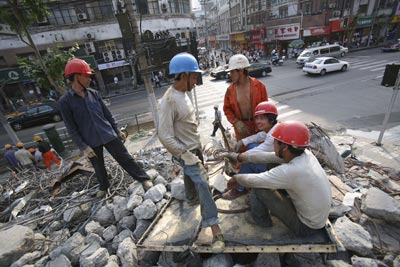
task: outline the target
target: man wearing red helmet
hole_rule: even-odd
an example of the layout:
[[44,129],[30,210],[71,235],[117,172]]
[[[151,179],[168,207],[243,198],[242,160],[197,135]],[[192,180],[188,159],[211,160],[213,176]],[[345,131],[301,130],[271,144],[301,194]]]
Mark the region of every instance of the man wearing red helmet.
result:
[[231,187],[237,184],[252,188],[250,195],[250,207],[252,217],[248,220],[265,227],[272,226],[271,215],[275,216],[281,220],[286,226],[296,234],[302,236],[313,234],[324,227],[329,214],[331,203],[331,192],[328,178],[325,172],[312,152],[306,149],[309,144],[309,130],[303,123],[297,122],[282,122],[276,126],[272,134],[274,141],[274,147],[275,155],[283,159],[285,163],[266,172],[257,174],[237,174],[229,181],[228,186]]
[[103,197],[110,186],[104,164],[103,146],[129,174],[132,178],[141,182],[146,190],[153,185],[150,178],[142,168],[136,163],[120,140],[126,139],[125,133],[120,132],[114,119],[111,113],[104,103],[98,92],[89,87],[93,73],[88,64],[83,60],[75,58],[69,61],[65,67],[65,76],[71,83],[71,87],[59,100],[61,110],[64,122],[73,141],[83,153],[91,162],[95,170],[99,185],[98,197]]

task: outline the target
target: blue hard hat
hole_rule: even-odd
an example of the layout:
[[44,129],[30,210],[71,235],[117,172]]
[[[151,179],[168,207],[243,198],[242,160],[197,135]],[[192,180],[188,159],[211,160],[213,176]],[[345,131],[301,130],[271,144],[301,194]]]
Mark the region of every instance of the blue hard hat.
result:
[[188,53],[184,52],[176,55],[171,59],[169,66],[169,74],[176,74],[190,72],[196,72],[200,73],[201,72],[199,68],[198,63],[194,56]]

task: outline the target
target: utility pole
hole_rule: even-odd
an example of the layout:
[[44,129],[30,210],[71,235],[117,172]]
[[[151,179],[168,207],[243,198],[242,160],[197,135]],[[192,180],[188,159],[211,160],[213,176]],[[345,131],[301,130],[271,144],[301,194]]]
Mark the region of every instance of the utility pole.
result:
[[157,130],[159,119],[158,110],[156,98],[154,92],[153,85],[151,81],[151,72],[157,70],[149,67],[147,63],[146,56],[146,52],[144,48],[144,44],[142,42],[142,38],[139,32],[138,24],[136,18],[136,14],[134,13],[132,0],[128,0],[126,3],[126,13],[130,22],[131,29],[133,34],[133,40],[135,44],[136,48],[136,53],[132,56],[136,56],[138,60],[142,77],[144,81],[145,86],[147,93],[149,103],[152,111],[154,124]]

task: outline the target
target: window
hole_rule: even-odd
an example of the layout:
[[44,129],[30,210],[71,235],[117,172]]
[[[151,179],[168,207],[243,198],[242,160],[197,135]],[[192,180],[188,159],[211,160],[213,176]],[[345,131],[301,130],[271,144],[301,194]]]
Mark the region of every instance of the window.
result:
[[329,48],[322,48],[324,49],[320,49],[320,54],[328,54],[329,52]]
[[288,6],[282,6],[280,7],[279,8],[279,16],[280,18],[284,18],[288,16]]
[[340,47],[338,46],[333,46],[335,47],[331,47],[330,50],[332,52],[340,51]]
[[42,106],[39,106],[37,109],[38,114],[43,113],[45,113],[53,110],[50,106],[46,105]]
[[158,0],[150,0],[152,1],[148,1],[148,8],[149,14],[160,14],[160,10]]

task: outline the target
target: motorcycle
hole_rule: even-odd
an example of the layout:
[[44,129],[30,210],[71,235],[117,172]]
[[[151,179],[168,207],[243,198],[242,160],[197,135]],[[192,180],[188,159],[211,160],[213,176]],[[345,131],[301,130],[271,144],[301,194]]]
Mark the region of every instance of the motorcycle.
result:
[[280,57],[277,55],[273,55],[271,58],[271,63],[275,66],[282,66],[284,62],[285,58],[285,56]]

